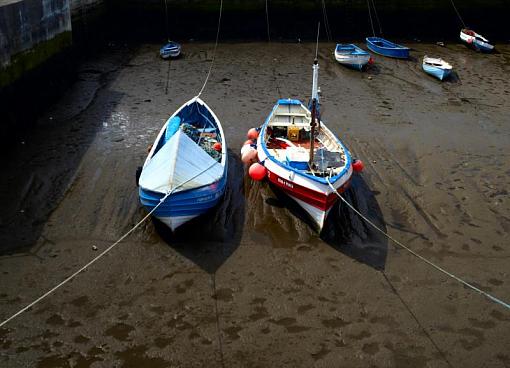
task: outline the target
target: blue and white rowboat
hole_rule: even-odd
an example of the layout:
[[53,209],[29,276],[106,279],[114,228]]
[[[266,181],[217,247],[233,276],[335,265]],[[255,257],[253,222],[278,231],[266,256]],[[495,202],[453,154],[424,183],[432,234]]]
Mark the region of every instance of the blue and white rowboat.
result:
[[451,75],[452,71],[452,65],[443,60],[439,58],[433,58],[426,56],[424,56],[422,67],[425,72],[437,78],[441,81]]
[[169,41],[169,42],[160,48],[160,56],[164,59],[175,58],[179,56],[181,52],[181,45],[178,43],[173,41]]
[[[151,149],[142,169],[139,180],[139,196],[141,202],[150,212],[167,194],[171,193],[154,212],[153,215],[173,230],[188,221],[204,213],[216,205],[220,200],[225,190],[227,171],[227,149],[222,128],[220,122],[212,110],[200,98],[195,97],[179,108],[168,120],[159,133]],[[191,134],[189,127],[193,127]],[[213,146],[217,149],[213,153]]]
[[365,65],[369,63],[370,59],[370,54],[364,50],[353,44],[337,44],[335,50],[335,59],[341,64],[351,68],[356,69],[361,71]]
[[479,34],[469,29],[466,28],[461,30],[460,35],[460,39],[467,44],[467,46],[471,47],[478,51],[485,52],[492,52],[494,48],[486,38]]
[[410,49],[404,46],[396,44],[385,39],[378,37],[367,37],[366,41],[368,49],[373,52],[381,55],[389,57],[405,59],[409,58],[409,53]]

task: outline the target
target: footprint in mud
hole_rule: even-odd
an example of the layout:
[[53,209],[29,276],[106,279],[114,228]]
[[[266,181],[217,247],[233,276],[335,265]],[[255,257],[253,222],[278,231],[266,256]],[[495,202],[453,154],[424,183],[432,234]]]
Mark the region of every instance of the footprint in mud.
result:
[[133,327],[124,323],[117,323],[109,328],[105,331],[105,335],[108,336],[114,337],[116,340],[121,341],[127,341],[130,333],[131,331],[135,331]]

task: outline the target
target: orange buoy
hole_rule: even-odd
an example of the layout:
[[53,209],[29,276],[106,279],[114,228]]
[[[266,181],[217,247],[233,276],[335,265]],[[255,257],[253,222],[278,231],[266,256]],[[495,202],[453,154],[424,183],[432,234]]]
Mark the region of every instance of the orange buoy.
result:
[[259,130],[258,132],[257,128],[252,128],[248,130],[247,134],[247,138],[250,139],[257,139],[259,134]]
[[219,152],[222,151],[222,146],[220,142],[216,142],[215,144],[214,142],[213,148],[214,150]]
[[252,149],[248,150],[243,154],[241,159],[244,164],[249,164],[253,163],[258,162],[258,154],[256,149]]
[[370,57],[368,61],[369,66],[370,65],[373,65],[375,63],[375,59],[372,57]]
[[352,164],[352,165],[354,172],[360,173],[364,168],[364,165],[362,161],[357,159],[355,159]]
[[264,179],[267,173],[267,170],[262,164],[258,163],[254,163],[250,166],[249,171],[249,175],[252,179],[256,181],[260,181]]

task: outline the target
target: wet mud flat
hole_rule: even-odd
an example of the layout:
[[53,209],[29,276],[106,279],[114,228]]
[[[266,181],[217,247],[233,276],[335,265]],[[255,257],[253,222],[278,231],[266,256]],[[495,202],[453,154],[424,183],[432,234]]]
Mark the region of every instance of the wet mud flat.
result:
[[[171,235],[158,221],[147,221],[133,235],[72,282],[0,330],[0,366],[5,367],[285,367],[509,367],[510,314],[505,309],[464,288],[383,239],[343,206],[336,207],[322,237],[315,233],[297,208],[266,184],[247,181],[238,154],[248,128],[262,124],[278,97],[309,98],[314,44],[244,44],[220,44],[212,77],[202,97],[221,119],[230,149],[228,189],[224,201],[206,217],[195,220]],[[346,69],[333,61],[333,44],[322,43],[319,48],[323,120],[342,138],[355,157],[365,160],[366,172],[355,178],[348,199],[396,238],[443,267],[503,299],[509,300],[510,168],[510,83],[510,47],[502,46],[498,55],[480,55],[461,46],[413,44],[413,60],[405,61],[376,57],[376,65],[365,74]],[[157,56],[158,44],[111,50],[83,63],[79,80],[59,102],[40,117],[38,125],[4,159],[2,234],[0,316],[4,319],[68,276],[120,237],[147,213],[138,203],[135,172],[164,121],[177,108],[200,90],[212,55],[212,44],[185,44],[185,57],[167,63]],[[453,64],[458,76],[443,84],[422,73],[420,61],[424,54],[441,56]]]

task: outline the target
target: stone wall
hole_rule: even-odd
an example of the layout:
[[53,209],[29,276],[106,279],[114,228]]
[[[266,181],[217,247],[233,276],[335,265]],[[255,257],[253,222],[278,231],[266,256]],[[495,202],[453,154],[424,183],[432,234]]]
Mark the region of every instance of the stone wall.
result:
[[13,82],[29,71],[35,68],[70,45],[72,41],[72,28],[71,24],[69,0],[6,0],[0,2],[0,88]]

